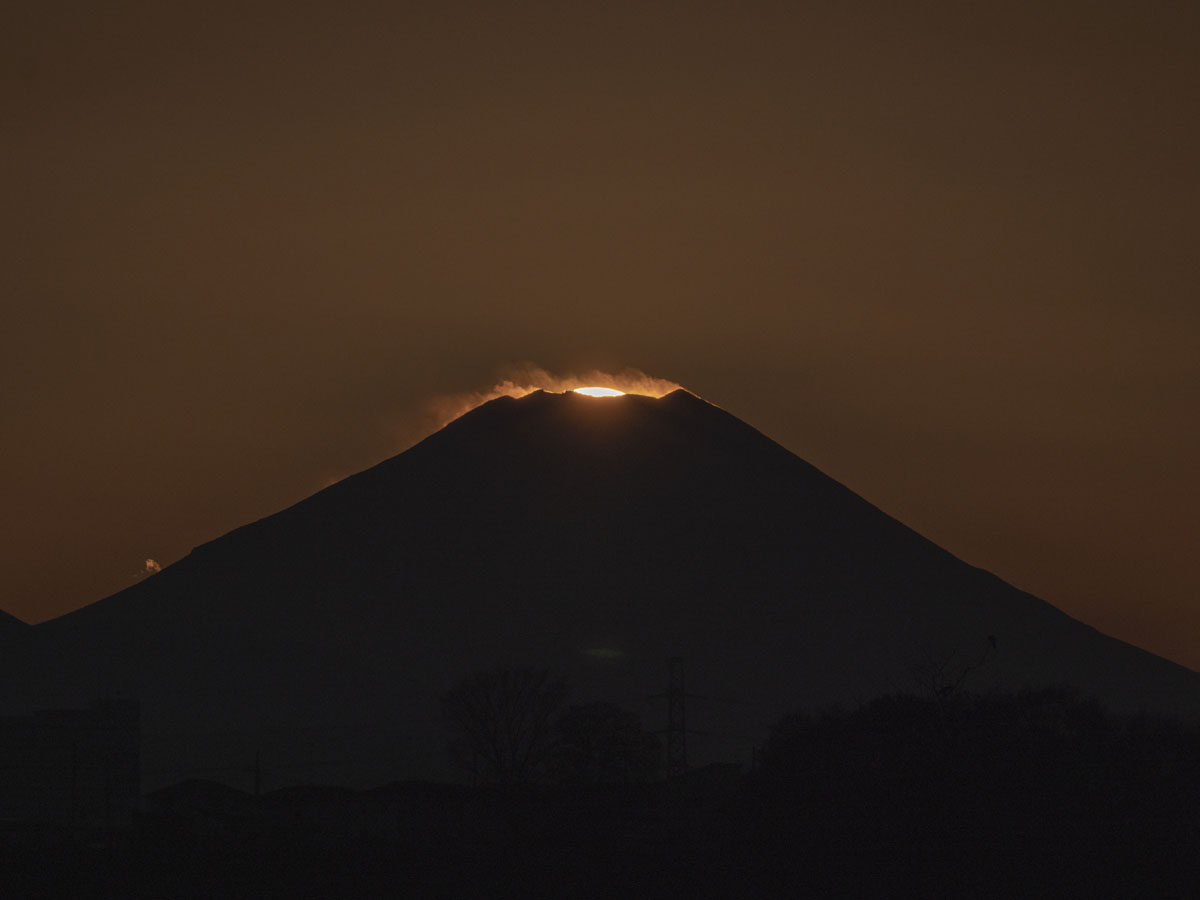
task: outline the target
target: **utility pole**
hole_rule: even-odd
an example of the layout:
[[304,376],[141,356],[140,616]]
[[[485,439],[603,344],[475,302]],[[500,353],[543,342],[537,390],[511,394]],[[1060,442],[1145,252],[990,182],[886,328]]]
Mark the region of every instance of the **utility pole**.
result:
[[668,781],[674,781],[684,775],[687,769],[686,724],[686,696],[683,661],[682,657],[671,657],[668,661],[668,672],[667,703],[668,707],[666,763],[666,773]]
[[79,753],[78,740],[71,742],[70,755],[70,796],[69,800],[70,806],[69,814],[72,833],[78,827],[80,818],[79,777]]
[[256,750],[253,765],[244,770],[248,773],[253,775],[253,792],[255,797],[260,797],[262,790],[261,750]]

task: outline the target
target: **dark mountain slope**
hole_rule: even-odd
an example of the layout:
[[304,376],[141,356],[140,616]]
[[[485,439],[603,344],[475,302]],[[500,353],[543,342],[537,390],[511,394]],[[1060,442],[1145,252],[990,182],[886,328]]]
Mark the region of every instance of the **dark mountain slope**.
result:
[[913,670],[985,660],[970,685],[1071,683],[1119,708],[1200,709],[1198,675],[1103,635],[941,550],[742,422],[683,391],[658,399],[636,396],[608,399],[543,393],[488,402],[407,451],[289,508],[198,548],[180,563],[112,597],[34,629],[41,666],[14,681],[14,699],[72,703],[90,693],[122,692],[143,698],[148,768],[242,765],[259,749],[279,763],[279,777],[365,782],[436,771],[442,757],[436,698],[460,675],[499,660],[555,666],[569,672],[578,697],[605,697],[662,717],[646,696],[662,690],[667,656],[683,655],[694,690],[725,699],[693,702],[690,721],[710,735],[694,745],[699,758],[744,753],[769,722],[793,705],[863,700],[884,691],[915,688]]

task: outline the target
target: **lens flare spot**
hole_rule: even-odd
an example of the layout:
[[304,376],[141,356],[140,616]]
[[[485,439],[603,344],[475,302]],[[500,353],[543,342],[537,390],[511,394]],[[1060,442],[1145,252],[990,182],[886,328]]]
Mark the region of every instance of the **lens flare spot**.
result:
[[624,396],[625,392],[610,388],[600,387],[584,387],[573,389],[573,392],[593,397],[609,397]]

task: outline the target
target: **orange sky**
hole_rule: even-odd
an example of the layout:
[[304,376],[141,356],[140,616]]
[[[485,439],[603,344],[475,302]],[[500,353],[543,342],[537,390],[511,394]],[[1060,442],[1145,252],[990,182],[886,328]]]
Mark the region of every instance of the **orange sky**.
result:
[[8,11],[1,31],[4,327],[0,329],[0,607],[33,622],[93,601],[137,579],[148,557],[169,564],[197,544],[281,507],[405,447],[430,429],[449,397],[486,391],[528,362],[557,373],[633,368],[682,385],[739,416],[945,547],[1109,633],[1200,668],[1199,459],[1200,316],[1198,11],[1194,3],[1083,2],[830,4],[818,11],[790,3],[619,4],[389,3],[90,4],[71,0]]

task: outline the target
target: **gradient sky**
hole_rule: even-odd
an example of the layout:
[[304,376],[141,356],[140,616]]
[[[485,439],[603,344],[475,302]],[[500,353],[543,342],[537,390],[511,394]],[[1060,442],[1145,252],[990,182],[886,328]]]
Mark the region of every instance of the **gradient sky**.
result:
[[1200,123],[1200,6],[1188,2],[842,3],[479,3],[65,3],[7,7],[0,20],[3,327],[0,332],[0,607],[32,622],[58,615],[130,585],[149,556],[163,562],[405,448],[433,428],[442,397],[483,390],[528,362],[558,373],[631,367],[677,382],[739,416],[947,549],[1109,633],[1200,669],[1200,293]]

